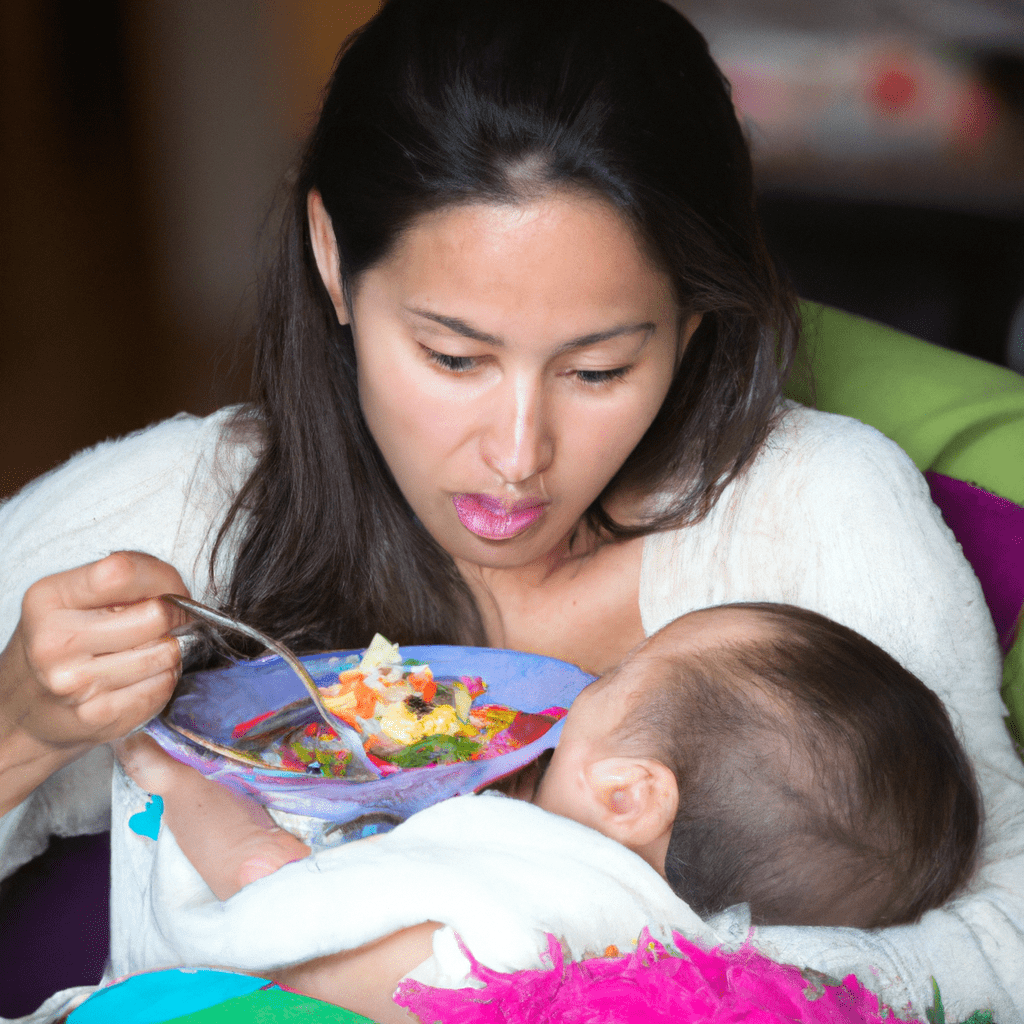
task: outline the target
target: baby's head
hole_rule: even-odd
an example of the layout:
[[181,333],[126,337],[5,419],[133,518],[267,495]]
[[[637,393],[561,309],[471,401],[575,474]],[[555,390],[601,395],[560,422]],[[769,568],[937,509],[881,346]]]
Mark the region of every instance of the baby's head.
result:
[[946,901],[966,882],[976,859],[980,832],[980,801],[971,768],[939,698],[887,654],[860,635],[813,612],[786,605],[738,603],[680,617],[637,648],[613,671],[589,686],[573,704],[557,748],[537,790],[536,803],[591,826],[635,850],[666,876],[673,889],[703,916],[740,902],[749,902],[754,922],[874,927],[909,922]]

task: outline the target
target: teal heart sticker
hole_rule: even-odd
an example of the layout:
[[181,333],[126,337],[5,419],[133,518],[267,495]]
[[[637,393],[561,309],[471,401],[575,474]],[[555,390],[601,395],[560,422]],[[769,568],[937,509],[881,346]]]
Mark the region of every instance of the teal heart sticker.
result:
[[137,834],[151,839],[155,841],[158,836],[164,805],[163,797],[155,795],[150,795],[144,810],[131,816],[128,821],[129,828]]

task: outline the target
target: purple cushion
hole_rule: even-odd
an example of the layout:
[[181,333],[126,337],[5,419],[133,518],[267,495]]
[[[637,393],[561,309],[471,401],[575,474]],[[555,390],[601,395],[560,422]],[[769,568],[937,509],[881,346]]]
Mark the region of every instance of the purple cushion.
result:
[[925,473],[933,500],[940,509],[946,522],[956,537],[979,579],[999,636],[1000,644],[1005,654],[1012,646],[1024,599],[1024,508],[970,484],[930,471]]
[[65,838],[53,838],[45,853],[21,868],[0,886],[0,1018],[21,1016],[31,1012],[55,991],[76,985],[96,984],[100,980],[107,958],[109,939],[109,913],[108,906],[110,850],[109,833]]

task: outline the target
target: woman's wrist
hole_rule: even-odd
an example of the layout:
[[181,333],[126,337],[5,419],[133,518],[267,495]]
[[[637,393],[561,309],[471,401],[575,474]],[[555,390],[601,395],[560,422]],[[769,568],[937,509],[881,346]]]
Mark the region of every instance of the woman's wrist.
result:
[[25,684],[29,669],[17,631],[0,655],[0,815],[5,814],[23,801],[50,776],[88,751],[93,744],[86,742],[55,744],[34,734],[25,723],[31,719],[31,697],[25,695],[32,689]]
[[0,817],[15,808],[54,773],[82,756],[90,749],[90,745],[85,743],[57,747],[33,736],[12,721],[0,709]]

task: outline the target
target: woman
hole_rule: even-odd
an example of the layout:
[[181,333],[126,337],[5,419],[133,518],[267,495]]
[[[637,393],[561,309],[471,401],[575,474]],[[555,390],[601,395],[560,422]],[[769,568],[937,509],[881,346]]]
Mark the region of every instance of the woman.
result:
[[[660,0],[494,0],[393,0],[343,51],[294,186],[279,255],[263,293],[253,406],[200,421],[181,418],[85,454],[11,501],[0,513],[4,555],[3,628],[13,634],[2,658],[2,835],[7,869],[39,850],[48,829],[75,830],[103,818],[109,763],[100,746],[148,718],[168,699],[181,659],[167,632],[180,621],[153,596],[188,590],[302,649],[360,646],[377,630],[403,642],[478,642],[550,654],[602,672],[658,627],[690,609],[735,600],[780,600],[808,607],[853,627],[892,653],[944,698],[974,760],[992,825],[985,865],[968,897],[911,928],[876,934],[762,928],[757,936],[779,956],[835,972],[869,965],[890,1001],[926,1004],[935,974],[952,1012],[991,1004],[1002,1021],[1021,1017],[1015,967],[1024,957],[1024,777],[1002,729],[996,641],[979,589],[908,459],[876,433],[852,422],[778,404],[796,328],[791,297],[775,278],[756,223],[748,155],[722,80],[697,32]],[[114,971],[153,964],[127,943],[151,851],[125,824],[137,797],[120,774],[114,778]]]

